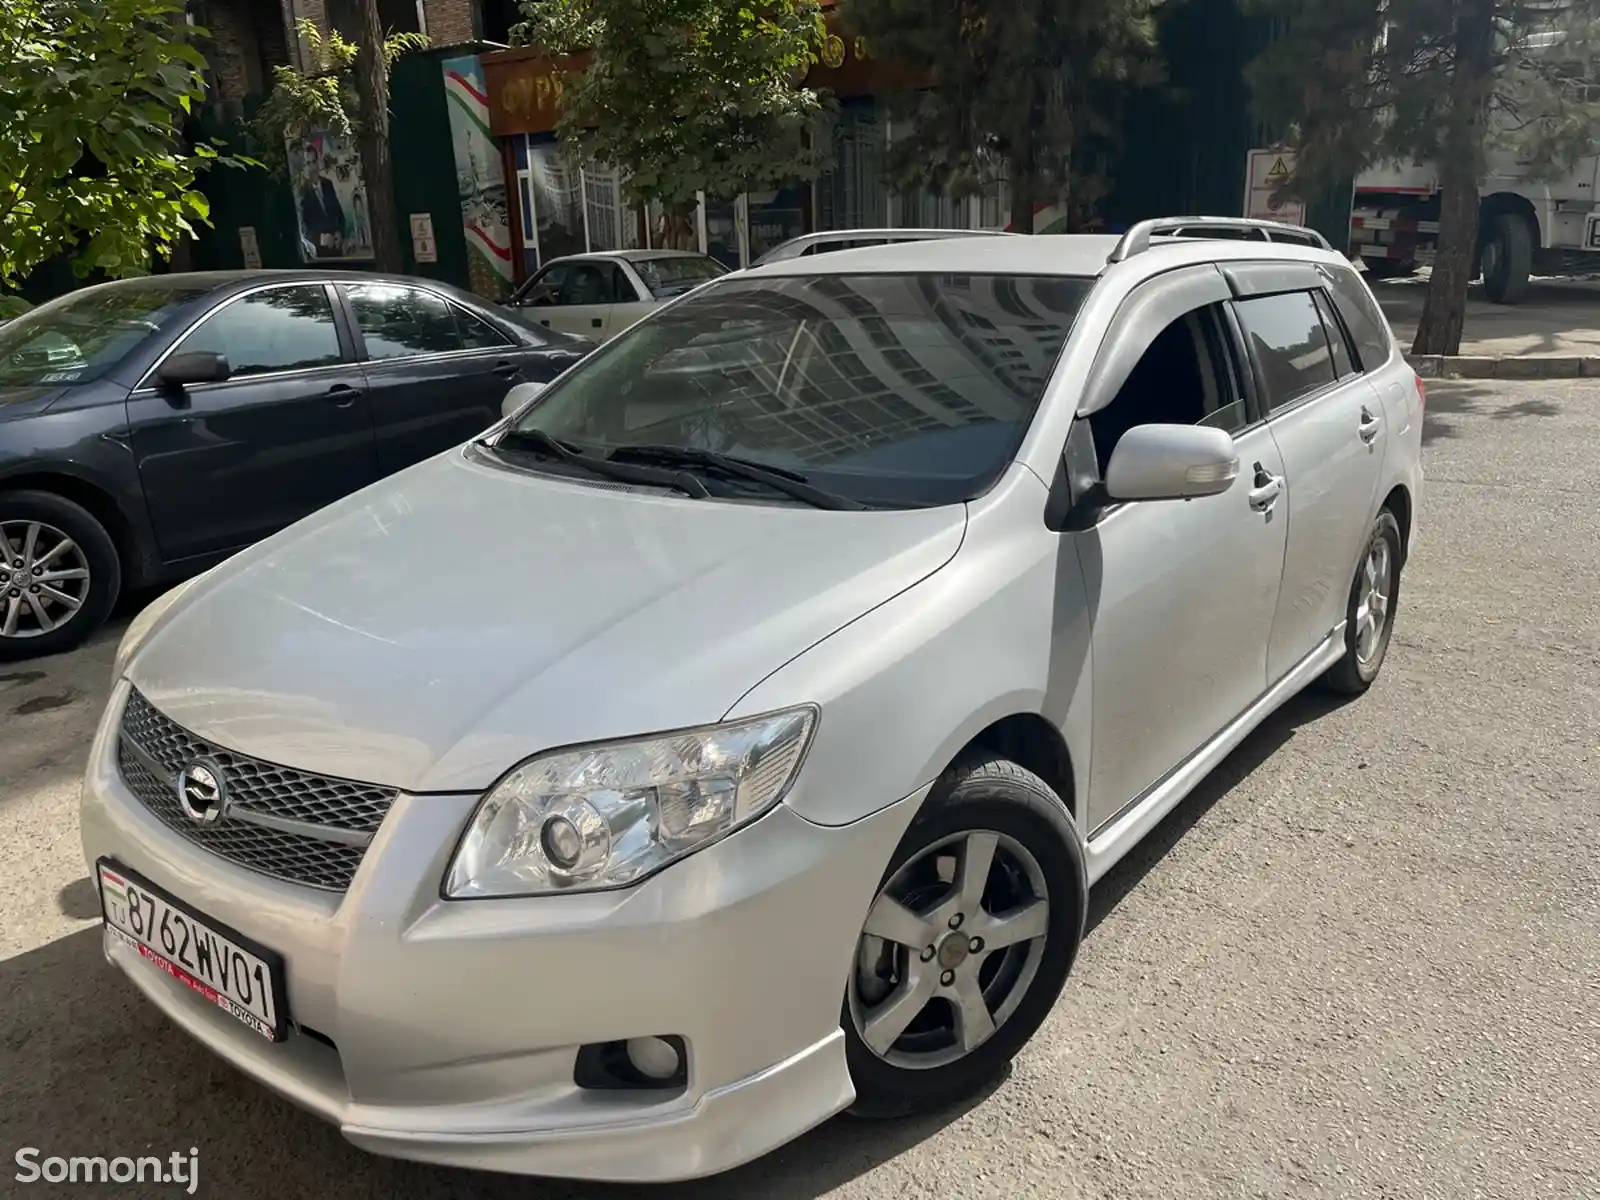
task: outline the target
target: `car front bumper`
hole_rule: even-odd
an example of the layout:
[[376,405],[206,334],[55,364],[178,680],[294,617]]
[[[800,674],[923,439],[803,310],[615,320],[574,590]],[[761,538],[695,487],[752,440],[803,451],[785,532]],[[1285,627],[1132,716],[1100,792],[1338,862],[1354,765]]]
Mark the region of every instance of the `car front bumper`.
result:
[[[119,684],[93,747],[81,805],[86,860],[115,859],[202,913],[283,955],[291,1033],[276,1045],[205,1002],[108,935],[105,954],[154,1003],[207,1047],[277,1093],[338,1126],[351,1143],[375,1153],[472,1168],[626,1182],[669,1181],[718,1173],[766,1153],[843,1109],[854,1099],[839,1022],[844,987],[862,920],[894,847],[925,793],[912,795],[844,828],[814,826],[783,805],[745,829],[627,890],[556,897],[445,902],[438,886],[478,796],[400,796],[343,897],[279,882],[220,860],[169,830],[124,786],[116,765],[116,732],[128,688]],[[676,1091],[580,1089],[573,1066],[581,1045],[673,1034],[688,1050],[687,1086]]]

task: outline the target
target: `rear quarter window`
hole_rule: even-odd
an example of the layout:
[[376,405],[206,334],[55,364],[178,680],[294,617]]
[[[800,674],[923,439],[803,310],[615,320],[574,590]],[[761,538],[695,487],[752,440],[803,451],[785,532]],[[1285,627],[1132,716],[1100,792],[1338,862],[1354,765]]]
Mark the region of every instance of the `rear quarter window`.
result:
[[1386,319],[1367,287],[1354,270],[1347,267],[1322,268],[1329,284],[1335,305],[1351,336],[1361,370],[1371,371],[1383,365],[1392,356],[1393,339]]

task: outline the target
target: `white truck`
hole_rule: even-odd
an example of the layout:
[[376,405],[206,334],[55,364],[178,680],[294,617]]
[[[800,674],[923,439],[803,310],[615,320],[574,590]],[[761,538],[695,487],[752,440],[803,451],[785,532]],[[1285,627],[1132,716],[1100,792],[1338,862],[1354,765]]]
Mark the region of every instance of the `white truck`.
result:
[[[1480,232],[1473,278],[1482,277],[1489,300],[1513,306],[1525,298],[1531,275],[1567,275],[1600,272],[1600,156],[1581,157],[1559,178],[1537,182],[1529,181],[1529,164],[1516,153],[1517,130],[1503,111],[1496,116],[1501,144],[1512,143],[1514,148],[1493,150],[1488,157],[1488,172],[1480,182]],[[1375,166],[1357,177],[1352,209],[1350,256],[1363,258],[1370,276],[1380,278],[1406,275],[1433,258],[1439,230],[1440,189],[1436,170],[1429,164]],[[1554,32],[1533,34],[1525,48],[1540,57],[1559,54],[1564,35]],[[1593,63],[1572,66],[1573,77],[1592,76]],[[1554,0],[1554,9],[1563,8],[1568,0]]]
[[[1533,184],[1512,152],[1491,154],[1490,172],[1479,184],[1481,205],[1478,261],[1473,277],[1481,273],[1489,300],[1501,304],[1518,304],[1525,296],[1531,276],[1600,272],[1600,157],[1581,158],[1562,178]],[[1370,276],[1384,278],[1407,274],[1433,258],[1439,229],[1440,195],[1436,171],[1426,164],[1409,167],[1392,165],[1373,168],[1357,177],[1350,232],[1350,256],[1363,258]]]

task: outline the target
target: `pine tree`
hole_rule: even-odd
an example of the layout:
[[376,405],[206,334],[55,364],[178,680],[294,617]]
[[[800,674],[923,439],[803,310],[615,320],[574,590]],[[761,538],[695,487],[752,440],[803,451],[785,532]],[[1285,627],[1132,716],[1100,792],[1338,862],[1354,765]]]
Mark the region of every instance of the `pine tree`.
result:
[[1431,281],[1413,349],[1418,354],[1455,354],[1460,348],[1468,286],[1475,272],[1480,238],[1479,187],[1491,150],[1513,147],[1534,179],[1559,173],[1595,148],[1600,128],[1596,91],[1600,21],[1592,0],[1256,0],[1260,6],[1285,20],[1288,34],[1269,47],[1251,69],[1260,114],[1288,131],[1288,143],[1299,153],[1294,188],[1307,194],[1380,163],[1434,163],[1441,190],[1440,228]]
[[1160,77],[1155,15],[1163,0],[957,0],[947,5],[922,0],[842,0],[840,8],[846,28],[865,37],[879,58],[929,68],[933,85],[906,99],[904,113],[895,115],[896,129],[909,128],[894,144],[890,168],[898,184],[942,187],[959,196],[1002,177],[1009,183],[1012,230],[1031,234],[1035,205],[1062,199],[1081,200],[1083,192],[1103,182],[1089,157],[1089,147],[1110,148],[1120,136],[1122,99],[1131,87],[1155,83]]

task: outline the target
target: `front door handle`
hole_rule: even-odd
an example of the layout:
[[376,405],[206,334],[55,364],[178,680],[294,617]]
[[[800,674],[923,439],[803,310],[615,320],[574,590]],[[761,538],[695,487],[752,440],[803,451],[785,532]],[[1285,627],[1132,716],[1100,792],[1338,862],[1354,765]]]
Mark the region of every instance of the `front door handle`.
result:
[[494,373],[505,377],[509,377],[517,374],[519,367],[515,362],[503,361],[496,364],[492,369]]
[[357,389],[348,384],[336,383],[328,389],[327,396],[337,407],[346,408],[351,406],[355,401],[358,394]]
[[1358,427],[1359,436],[1364,443],[1371,445],[1377,437],[1381,427],[1381,421],[1371,413],[1369,409],[1363,406],[1360,413],[1360,423]]
[[1248,496],[1250,507],[1257,512],[1268,513],[1274,507],[1284,488],[1284,478],[1270,473],[1258,462],[1254,467],[1255,471],[1254,485]]

